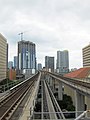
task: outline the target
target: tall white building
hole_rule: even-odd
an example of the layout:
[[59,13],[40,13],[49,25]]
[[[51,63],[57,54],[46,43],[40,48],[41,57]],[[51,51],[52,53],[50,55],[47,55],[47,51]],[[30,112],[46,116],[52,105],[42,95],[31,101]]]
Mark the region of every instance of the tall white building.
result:
[[5,37],[1,34],[0,35],[0,81],[6,79],[6,75],[7,65],[7,41]]
[[66,50],[62,51],[57,51],[57,65],[56,66],[57,72],[62,74],[70,72],[69,71],[69,58],[68,51]]
[[90,44],[88,45],[82,49],[83,59],[83,67],[90,67]]

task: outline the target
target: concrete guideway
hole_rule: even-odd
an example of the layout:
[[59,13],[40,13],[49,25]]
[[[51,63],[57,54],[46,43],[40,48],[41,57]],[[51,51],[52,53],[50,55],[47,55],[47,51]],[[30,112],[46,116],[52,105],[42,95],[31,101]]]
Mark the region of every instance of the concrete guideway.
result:
[[19,119],[20,120],[30,120],[30,118],[31,118],[33,114],[33,110],[35,105],[35,101],[37,97],[37,94],[39,87],[40,80],[41,76],[41,72],[39,76],[39,77],[34,86],[32,90],[30,96],[29,94],[29,98],[28,98],[26,103],[23,109],[23,112]]
[[[61,82],[60,83],[62,82],[63,84],[64,86],[64,84],[71,88],[75,91],[75,98],[76,104],[75,102],[76,108],[76,113],[75,111],[76,115],[76,118],[82,113],[85,111],[85,96],[90,97],[90,83],[88,82],[83,81],[75,79],[73,79],[65,77],[62,76],[54,73],[46,72],[45,73],[47,76],[48,77],[53,80],[55,79],[55,80],[59,82],[57,83]],[[88,106],[87,110],[89,108]],[[53,88],[53,83],[52,86]]]
[[[45,84],[44,84],[44,80],[43,79],[41,79],[41,113],[40,114],[41,114],[41,117],[42,119],[47,118],[50,119],[50,116],[49,116],[49,109],[47,104],[48,103],[48,100],[47,100],[47,94],[46,95]],[[41,113],[42,113],[42,114]]]
[[[35,104],[35,100],[34,100],[36,97],[38,93],[37,94],[39,85],[40,79],[41,81],[41,75],[39,81],[39,82],[38,81],[33,89],[32,88],[31,94],[28,99],[26,104],[25,105],[24,109],[23,110],[23,114],[19,120],[32,120],[30,119],[33,114],[34,111],[33,111]],[[50,88],[47,82],[45,82],[45,78],[43,81],[44,85],[43,87],[45,88],[46,98],[48,102],[47,101],[48,109],[49,111],[48,110],[47,115],[49,112],[50,118],[51,119],[46,119],[49,120],[63,120],[62,118],[58,119],[56,115],[57,113],[55,110],[52,100],[50,93],[51,94],[50,92],[49,94],[49,90]],[[85,117],[86,113],[89,112],[90,112],[90,111],[84,111],[82,114],[78,115],[79,116],[75,118],[77,119],[71,119],[72,120],[87,120],[89,119]],[[70,86],[72,86],[73,89],[73,84],[75,88],[74,88],[76,91],[77,87],[75,87],[76,85],[72,83],[69,83],[69,81],[61,80],[63,79],[57,78],[58,77],[51,75],[56,79],[62,81],[60,82],[64,81],[64,83]],[[43,111],[43,110],[42,108],[42,112],[40,113],[42,116],[41,120],[42,118],[42,120],[47,120],[45,119],[43,117],[44,112],[45,114],[47,113]],[[61,110],[59,114],[62,114],[62,112]],[[79,90],[83,87],[83,85],[80,89],[79,87]],[[35,120],[39,120],[41,119],[37,119]],[[71,120],[69,119],[67,119],[67,120]],[[79,84],[78,87],[80,86]],[[42,100],[43,102],[43,97]],[[36,119],[31,119],[34,120]],[[43,104],[42,107],[43,108]],[[64,119],[65,120],[65,117]]]
[[[65,84],[71,87],[76,90],[80,90],[78,91],[87,96],[90,96],[90,86],[89,85],[90,83],[89,83],[84,82],[84,83],[81,81],[77,80],[74,82],[75,79],[72,79],[72,80],[69,78],[64,79],[66,78],[58,75],[57,77],[56,74],[52,73],[49,73],[47,74],[54,78],[58,81],[60,81]],[[86,85],[84,84],[86,83]],[[83,83],[83,84],[82,85],[82,83]]]
[[56,111],[54,112],[58,113],[58,117],[65,120],[65,117],[57,101],[50,87],[49,86],[48,82],[46,82],[48,89],[49,93],[51,96],[53,103],[53,104],[55,107]]
[[[25,109],[26,104],[25,103],[27,100],[29,96],[29,94],[33,93],[34,89],[36,92],[33,98],[34,100],[32,104],[32,109],[35,104],[35,100],[37,96],[37,90],[38,92],[37,88],[38,90],[41,74],[42,73],[37,72],[39,73],[37,73],[31,77],[25,80],[21,83],[20,83],[9,90],[9,92],[5,93],[5,94],[0,100],[0,120],[4,120],[5,119],[9,120],[16,119],[18,120],[21,114],[22,114],[23,106]],[[30,115],[30,107],[29,109],[29,117]]]
[[55,114],[49,114],[51,120],[56,119],[57,119],[57,118],[53,104],[51,98],[49,94],[48,89],[46,85],[45,80],[44,82],[45,90],[46,96],[48,103],[47,103],[49,111],[49,112],[53,112]]
[[[44,120],[45,119],[52,120],[56,119],[54,120],[59,120],[59,118],[62,119],[63,118],[65,120],[65,118],[58,104],[56,99],[53,94],[52,89],[51,91],[49,84],[48,86],[48,82],[47,84],[46,81],[43,75],[42,75],[40,79],[41,85],[41,112],[33,112],[33,114],[32,118],[30,117],[28,117],[28,120],[34,120],[37,118],[34,118],[34,115],[37,114],[37,115],[41,115],[41,118],[40,119]],[[27,108],[29,106],[30,108],[30,104],[28,104]],[[32,105],[31,101],[30,102]],[[23,116],[22,118],[24,118]],[[37,104],[37,101],[36,102]]]
[[[37,100],[39,90],[41,90],[41,113],[40,111],[41,116],[41,120],[66,120],[63,113],[60,108],[60,106],[59,106],[57,101],[53,93],[53,92],[55,89],[54,90],[52,86],[51,88],[51,83],[49,86],[48,78],[47,80],[44,75],[46,74],[43,75],[40,71],[38,77],[35,78],[35,81],[33,86],[31,90],[28,90],[31,92],[28,92],[28,96],[26,98],[26,103],[24,105],[23,111],[20,116],[19,119],[20,120],[35,120],[33,116],[33,119],[32,117],[34,114],[35,103],[37,103],[36,98]],[[84,104],[84,100],[83,96],[84,97],[79,91],[78,93],[78,89],[74,88],[76,91],[77,104],[81,110],[81,107],[80,106]],[[88,120],[88,118],[86,118],[86,115],[89,111],[90,113],[90,110],[84,111],[83,113],[83,109],[80,115],[79,113],[76,118],[77,119],[66,119],[69,120]],[[71,86],[76,85],[74,86],[78,85],[71,82],[67,81],[66,81],[62,79],[57,77],[58,76],[50,75],[53,77],[57,80],[61,82],[64,81],[64,83],[70,86],[73,85]],[[58,89],[61,93],[63,91],[60,89],[62,86],[58,86],[61,87]],[[49,80],[52,82],[52,85],[54,85],[53,80],[54,79],[50,80],[52,79]],[[45,119],[44,115],[47,114],[48,114],[46,119]],[[80,111],[77,106],[76,110],[77,108],[76,114],[79,110]],[[80,86],[79,84],[77,88]],[[45,112],[46,107],[47,109]],[[41,88],[41,89],[38,88],[42,87]],[[38,114],[38,113],[39,112],[35,113]],[[67,111],[66,115],[68,113]],[[82,88],[84,87],[83,85]],[[80,101],[82,101],[83,99],[83,102]],[[38,120],[37,118],[36,120]],[[40,84],[41,83],[43,84]],[[43,86],[40,86],[41,85]]]

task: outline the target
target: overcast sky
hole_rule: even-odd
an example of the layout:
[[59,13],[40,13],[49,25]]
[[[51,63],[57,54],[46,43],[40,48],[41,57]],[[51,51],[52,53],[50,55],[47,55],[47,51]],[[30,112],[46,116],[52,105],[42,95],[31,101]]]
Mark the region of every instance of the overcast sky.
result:
[[13,60],[13,56],[18,54],[17,53],[17,43],[20,39],[20,37],[17,33],[24,32],[24,38],[25,40],[29,40],[35,43],[36,45],[37,58],[37,62],[41,62],[44,66],[44,57],[47,56],[55,56],[55,62],[56,60],[56,55],[58,50],[68,50],[69,52],[69,60],[70,68],[78,68],[82,67],[82,48],[89,44],[90,40],[90,0],[0,0],[0,31],[6,38],[9,44],[9,60]]

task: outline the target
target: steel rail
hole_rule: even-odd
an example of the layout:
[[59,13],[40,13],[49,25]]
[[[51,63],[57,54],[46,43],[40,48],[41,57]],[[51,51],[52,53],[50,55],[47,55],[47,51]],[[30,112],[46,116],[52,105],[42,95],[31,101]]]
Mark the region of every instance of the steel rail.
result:
[[[14,94],[12,94],[10,98],[8,96],[7,100],[8,99],[2,106],[1,104],[0,111],[0,120],[4,120],[12,110],[13,108],[14,110],[14,108],[18,103],[19,101],[29,88],[35,81],[35,78],[38,76],[33,77],[34,80],[29,82],[29,81],[25,83],[24,84],[23,88],[22,86],[21,89],[17,90],[18,91],[17,94],[12,95]],[[15,92],[14,91],[14,93],[15,93]],[[12,96],[13,96],[13,97],[12,98]]]
[[[2,111],[2,116],[0,111],[0,120],[4,120],[8,115],[13,108],[14,110],[14,108],[19,101],[25,93],[29,88],[31,86],[27,86],[29,87],[25,87],[27,88],[23,90],[24,89],[21,89],[22,93],[19,91],[19,95],[17,92],[16,96],[15,96],[8,101],[10,102],[8,102],[0,108],[3,112]],[[5,108],[6,106],[6,110]],[[32,81],[32,83],[33,83],[33,82]]]
[[0,101],[0,107],[11,99],[11,97],[13,97],[16,93],[17,95],[18,90],[24,87],[25,85],[26,83],[27,85],[27,81],[28,83],[30,79],[34,79],[32,78],[38,75],[38,73],[35,75],[34,75],[27,79],[15,86],[11,88],[8,94],[9,95],[7,95],[2,99]]
[[12,120],[13,117],[12,117],[14,113],[18,108],[21,103],[27,95],[32,89],[33,85],[34,87],[34,82],[33,82],[23,95],[17,104],[14,108],[15,109],[11,112],[9,117],[7,118],[11,120]]
[[26,83],[21,86],[18,86],[20,87],[16,90],[12,92],[1,101],[0,102],[0,108],[6,103],[13,97],[20,91],[21,91],[21,88],[22,90],[24,86],[25,88],[25,84],[28,85]]

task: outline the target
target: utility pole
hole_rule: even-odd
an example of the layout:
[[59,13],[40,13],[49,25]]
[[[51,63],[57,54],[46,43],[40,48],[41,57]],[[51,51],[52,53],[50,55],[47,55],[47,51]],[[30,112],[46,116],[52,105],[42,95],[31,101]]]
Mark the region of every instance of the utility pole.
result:
[[18,36],[19,34],[21,38],[21,42],[23,39],[23,32],[19,33]]

